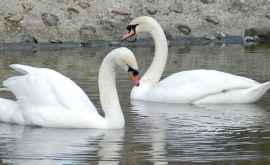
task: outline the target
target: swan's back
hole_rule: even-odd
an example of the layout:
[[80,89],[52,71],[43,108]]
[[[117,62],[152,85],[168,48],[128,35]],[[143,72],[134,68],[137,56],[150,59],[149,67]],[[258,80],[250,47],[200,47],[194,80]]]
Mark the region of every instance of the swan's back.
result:
[[259,85],[259,83],[253,80],[247,78],[226,73],[218,71],[212,70],[193,70],[189,71],[184,71],[173,74],[160,82],[156,88],[152,91],[152,96],[147,96],[157,100],[162,94],[163,98],[169,102],[174,102],[189,103],[203,98],[212,95],[229,91],[241,89],[247,89]]
[[4,81],[3,85],[9,89],[16,97],[16,101],[9,100],[0,98],[0,119],[1,121],[19,124],[34,125],[53,127],[80,127],[80,128],[98,125],[98,126],[103,124],[102,119],[98,114],[94,106],[82,89],[71,80],[58,72],[45,68],[37,68],[29,66],[15,64],[10,67],[22,75],[11,77]]
[[16,97],[21,106],[60,106],[64,108],[62,109],[73,111],[90,111],[97,112],[94,106],[87,96],[80,87],[76,85],[73,81],[59,73],[53,70],[45,68],[37,68],[18,64],[14,64],[9,67],[24,75],[10,77],[4,81],[3,85],[12,91],[12,92]]

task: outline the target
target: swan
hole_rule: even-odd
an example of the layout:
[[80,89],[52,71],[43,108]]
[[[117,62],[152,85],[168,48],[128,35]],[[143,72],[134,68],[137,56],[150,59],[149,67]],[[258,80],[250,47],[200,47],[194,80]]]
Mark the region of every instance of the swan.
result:
[[155,46],[155,53],[153,61],[148,69],[141,79],[139,87],[133,87],[131,94],[131,99],[149,101],[157,102],[176,103],[201,104],[210,104],[233,103],[253,103],[259,100],[270,87],[270,82],[260,83],[251,79],[214,70],[203,70],[205,69],[183,71],[173,74],[164,79],[159,82],[160,79],[166,65],[168,50],[167,40],[163,30],[159,23],[154,19],[148,16],[142,16],[133,19],[127,27],[128,32],[122,36],[122,40],[125,40],[141,32],[149,32],[153,39]]
[[53,70],[46,68],[38,68],[26,65],[14,64],[10,65],[10,67],[22,75],[10,77],[3,82],[3,86],[16,96],[16,101],[3,98],[0,98],[0,121],[5,122],[26,125],[32,125],[44,127],[77,128],[88,128],[115,129],[124,127],[125,121],[120,105],[117,92],[115,78],[115,67],[120,66],[123,70],[127,71],[130,79],[134,85],[139,85],[139,75],[137,62],[135,56],[129,49],[122,47],[123,48],[114,49],[104,58],[99,70],[98,83],[101,106],[105,113],[105,117],[100,115],[91,101],[80,87],[67,77]]

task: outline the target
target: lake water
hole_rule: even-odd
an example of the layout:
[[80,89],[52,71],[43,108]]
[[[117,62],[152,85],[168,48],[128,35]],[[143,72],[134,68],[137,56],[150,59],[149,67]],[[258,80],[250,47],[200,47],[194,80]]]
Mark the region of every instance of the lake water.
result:
[[[270,164],[270,90],[258,104],[246,105],[221,105],[201,106],[174,104],[165,104],[141,102],[130,102],[129,95],[131,88],[126,73],[119,71],[117,83],[122,107],[126,120],[126,129],[114,130],[80,129],[60,129],[23,126],[0,123],[0,164],[21,164],[34,165],[61,164],[65,165],[76,164],[141,164],[175,164],[180,161],[184,164],[227,164],[231,165],[240,164]],[[261,82],[270,80],[270,49],[266,47],[252,47],[246,48],[236,45],[224,47],[211,46],[197,47],[174,46],[169,48],[169,58],[164,77],[178,71],[194,69],[214,69],[248,77]],[[14,63],[18,63],[50,68],[60,72],[74,80],[89,96],[100,111],[99,96],[97,86],[97,75],[100,64],[105,54],[113,48],[98,48],[70,49],[52,51],[25,51],[21,52],[13,51],[0,51],[0,81],[15,73],[7,65]],[[142,74],[152,61],[154,47],[131,47],[135,52]],[[1,93],[1,97],[14,98],[9,93]]]

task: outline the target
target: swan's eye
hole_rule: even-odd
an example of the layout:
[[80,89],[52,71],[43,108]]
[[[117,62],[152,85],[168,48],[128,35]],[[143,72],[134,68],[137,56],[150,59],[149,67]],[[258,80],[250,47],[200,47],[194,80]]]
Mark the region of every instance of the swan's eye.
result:
[[129,69],[128,67],[128,72],[132,72],[133,76],[135,76],[139,75],[139,72],[128,65]]
[[128,25],[126,29],[130,32],[131,32],[131,30],[135,32],[136,32],[136,28],[138,25],[139,24],[135,24],[133,25]]
[[131,30],[131,25],[128,25],[126,29],[127,29],[129,33]]

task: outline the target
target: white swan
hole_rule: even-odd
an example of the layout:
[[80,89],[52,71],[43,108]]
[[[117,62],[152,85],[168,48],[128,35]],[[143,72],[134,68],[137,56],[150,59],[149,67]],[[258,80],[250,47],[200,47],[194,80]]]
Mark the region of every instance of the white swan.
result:
[[168,49],[167,41],[164,33],[158,22],[152,18],[147,16],[142,16],[134,19],[127,27],[128,33],[121,38],[124,40],[140,32],[149,32],[153,38],[155,46],[155,55],[152,63],[140,81],[140,86],[132,88],[131,99],[150,101],[158,102],[177,103],[206,104],[231,103],[253,103],[260,99],[270,87],[270,82],[260,83],[247,78],[218,71],[212,70],[194,70],[178,72],[173,74],[159,82],[167,61]]
[[114,128],[122,128],[125,122],[120,105],[117,93],[115,81],[115,70],[116,64],[129,73],[128,74],[134,85],[139,85],[138,74],[138,67],[136,59],[132,52],[126,48],[117,48],[119,49],[112,50],[104,59],[100,67],[98,81],[101,105],[105,113],[105,117],[101,116],[83,90],[70,79],[59,73],[53,70],[45,68],[37,68],[29,66],[17,64],[10,65],[11,68],[24,75],[11,77],[4,81],[3,85],[9,89],[16,97],[16,101],[0,98],[0,121],[4,122],[28,125],[35,125],[45,127],[79,128],[101,128],[105,129]]

